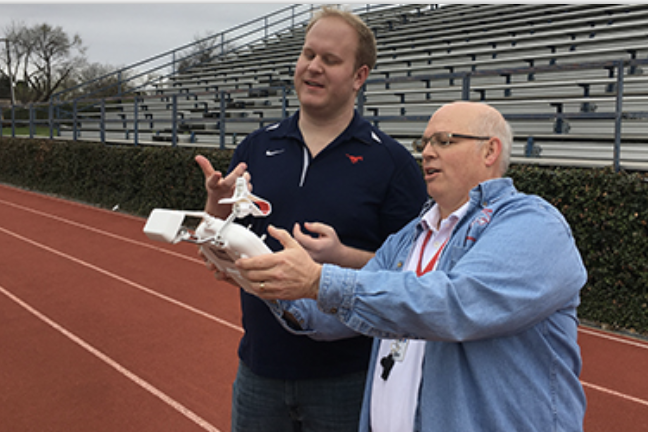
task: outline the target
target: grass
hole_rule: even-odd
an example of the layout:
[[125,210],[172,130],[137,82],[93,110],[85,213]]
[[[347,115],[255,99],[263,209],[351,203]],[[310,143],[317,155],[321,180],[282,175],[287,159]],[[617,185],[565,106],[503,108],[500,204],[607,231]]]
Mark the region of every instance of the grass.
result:
[[[49,137],[50,133],[49,127],[43,126],[36,126],[34,133],[35,136],[44,136]],[[16,127],[15,132],[16,136],[29,136],[30,130],[29,132],[29,127]],[[12,133],[12,128],[6,126],[2,128],[2,137],[11,137]]]

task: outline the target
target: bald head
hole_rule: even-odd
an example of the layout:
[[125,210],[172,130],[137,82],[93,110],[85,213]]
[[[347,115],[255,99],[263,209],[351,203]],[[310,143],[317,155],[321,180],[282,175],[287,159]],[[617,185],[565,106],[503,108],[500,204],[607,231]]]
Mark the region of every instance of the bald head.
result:
[[441,107],[432,116],[425,130],[422,142],[426,143],[422,151],[423,167],[429,194],[439,206],[442,216],[447,216],[468,201],[470,191],[480,183],[503,176],[508,168],[508,164],[512,139],[512,133],[509,125],[498,111],[486,104],[470,102],[456,102]]
[[501,143],[501,153],[498,159],[500,175],[504,175],[508,169],[510,163],[510,159],[513,137],[513,133],[511,128],[500,112],[491,106],[484,103],[463,101],[459,101],[445,105],[438,109],[433,115],[429,123],[435,123],[435,129],[453,132],[461,132],[479,136],[488,136],[498,139]]

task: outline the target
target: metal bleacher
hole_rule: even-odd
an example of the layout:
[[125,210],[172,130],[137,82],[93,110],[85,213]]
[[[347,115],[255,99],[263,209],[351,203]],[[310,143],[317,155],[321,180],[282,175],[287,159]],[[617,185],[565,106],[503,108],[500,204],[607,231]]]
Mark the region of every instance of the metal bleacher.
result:
[[[648,61],[648,4],[485,4],[481,5],[453,4],[444,6],[408,4],[367,7],[357,12],[375,32],[379,48],[378,61],[357,101],[358,111],[411,150],[410,142],[421,134],[432,112],[442,104],[461,99],[487,102],[500,109],[514,127],[513,163],[589,166],[613,166],[617,169],[648,170],[648,75],[643,73]],[[142,145],[165,145],[233,147],[252,131],[293,114],[299,103],[292,87],[292,76],[311,10],[298,20],[292,8],[291,25],[222,54],[210,62],[175,73],[129,96],[74,102],[72,114],[59,117],[51,102],[48,123],[60,137]]]

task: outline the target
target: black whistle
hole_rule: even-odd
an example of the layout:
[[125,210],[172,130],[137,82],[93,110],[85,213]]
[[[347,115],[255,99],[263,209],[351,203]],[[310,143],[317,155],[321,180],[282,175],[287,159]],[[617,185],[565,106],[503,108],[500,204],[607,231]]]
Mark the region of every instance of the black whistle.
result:
[[382,371],[381,377],[383,380],[387,380],[392,369],[395,363],[394,359],[392,354],[390,352],[390,354],[384,357],[380,360],[380,363],[383,368],[383,373]]

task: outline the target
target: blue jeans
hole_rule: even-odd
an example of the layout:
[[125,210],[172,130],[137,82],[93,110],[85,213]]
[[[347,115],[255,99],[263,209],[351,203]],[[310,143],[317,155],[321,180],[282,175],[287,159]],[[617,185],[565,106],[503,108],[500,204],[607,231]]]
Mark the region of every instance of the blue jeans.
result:
[[239,367],[232,394],[232,432],[357,432],[366,375],[365,371],[337,378],[302,380],[295,381],[263,378],[255,374],[240,361]]

